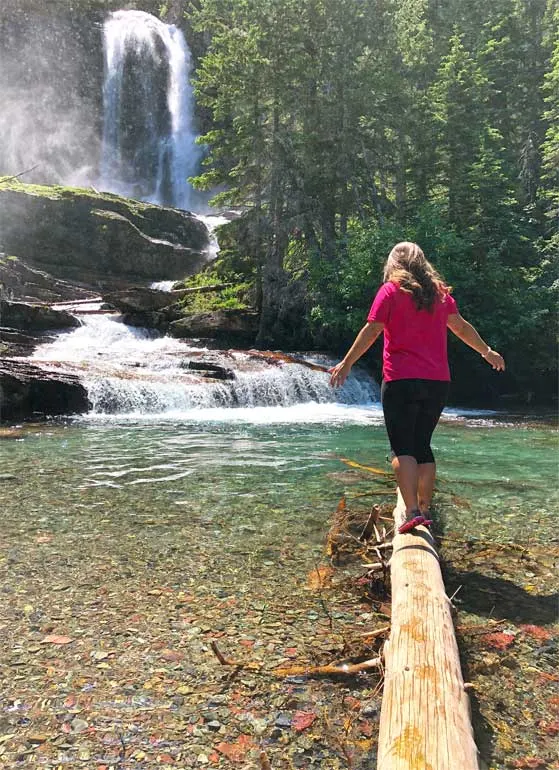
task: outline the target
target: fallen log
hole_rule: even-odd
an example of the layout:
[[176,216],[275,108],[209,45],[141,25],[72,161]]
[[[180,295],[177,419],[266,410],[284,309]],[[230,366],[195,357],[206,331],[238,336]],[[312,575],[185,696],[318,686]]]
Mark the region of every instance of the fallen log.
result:
[[[451,613],[451,604],[446,594],[433,537],[425,527],[418,527],[410,534],[395,534],[393,555],[390,562],[392,594],[391,632],[384,649],[385,675],[378,748],[378,770],[478,770],[478,755],[471,726],[469,700],[464,685]],[[400,493],[394,513],[395,531],[405,519],[405,509]]]

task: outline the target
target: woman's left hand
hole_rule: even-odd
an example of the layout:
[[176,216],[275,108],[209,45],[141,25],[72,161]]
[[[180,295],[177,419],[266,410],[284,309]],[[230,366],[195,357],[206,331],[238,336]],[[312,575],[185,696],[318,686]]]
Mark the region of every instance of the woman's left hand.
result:
[[349,375],[352,366],[343,361],[333,367],[327,370],[331,374],[330,381],[330,387],[341,387],[344,383]]
[[482,356],[493,369],[497,371],[505,371],[505,363],[503,357],[496,351],[489,349],[487,353]]

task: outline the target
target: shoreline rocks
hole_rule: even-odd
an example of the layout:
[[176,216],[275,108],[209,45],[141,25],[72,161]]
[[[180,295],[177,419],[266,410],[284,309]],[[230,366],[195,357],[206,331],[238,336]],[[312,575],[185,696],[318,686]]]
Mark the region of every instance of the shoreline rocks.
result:
[[5,358],[0,360],[0,422],[11,422],[36,416],[44,417],[76,414],[88,411],[89,405],[87,392],[77,376],[36,365],[23,360]]

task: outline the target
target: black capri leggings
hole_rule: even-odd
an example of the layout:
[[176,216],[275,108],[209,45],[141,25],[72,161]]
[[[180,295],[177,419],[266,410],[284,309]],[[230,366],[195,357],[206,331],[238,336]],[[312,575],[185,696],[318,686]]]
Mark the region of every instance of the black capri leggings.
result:
[[381,398],[386,426],[393,456],[407,455],[414,457],[418,464],[431,463],[435,461],[430,445],[431,438],[447,399],[450,382],[445,381],[422,379],[401,379],[381,383]]

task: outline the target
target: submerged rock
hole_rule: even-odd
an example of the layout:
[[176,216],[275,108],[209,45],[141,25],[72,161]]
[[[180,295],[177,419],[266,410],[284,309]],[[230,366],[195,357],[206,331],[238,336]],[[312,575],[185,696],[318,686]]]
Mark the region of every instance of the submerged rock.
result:
[[209,237],[206,225],[190,213],[123,198],[112,194],[55,186],[28,185],[14,182],[0,189],[0,248],[7,253],[44,267],[55,276],[92,285],[110,287],[116,278],[130,281],[182,278],[196,272],[206,262]]
[[0,421],[15,421],[39,415],[43,416],[66,415],[86,412],[89,408],[87,392],[76,376],[19,360],[0,358]]

